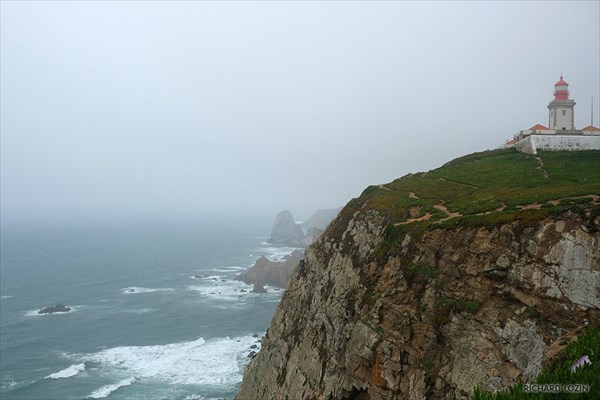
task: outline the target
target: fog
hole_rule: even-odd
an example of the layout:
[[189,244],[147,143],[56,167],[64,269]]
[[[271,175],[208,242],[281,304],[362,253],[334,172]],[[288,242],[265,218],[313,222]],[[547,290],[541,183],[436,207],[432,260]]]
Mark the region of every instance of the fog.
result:
[[88,221],[225,218],[271,218],[282,209],[290,209],[297,218],[307,218],[315,209],[341,207],[369,185],[391,181],[408,173],[432,169],[460,155],[496,148],[522,129],[548,121],[548,105],[561,70],[575,100],[576,128],[590,125],[591,100],[594,96],[595,121],[600,121],[600,7],[598,2],[197,2],[2,2],[1,7],[1,214],[3,222],[66,220]]

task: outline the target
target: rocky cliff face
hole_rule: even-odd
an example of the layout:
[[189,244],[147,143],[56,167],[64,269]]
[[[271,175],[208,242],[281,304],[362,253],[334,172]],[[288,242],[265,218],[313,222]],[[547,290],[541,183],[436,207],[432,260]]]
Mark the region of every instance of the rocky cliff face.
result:
[[249,364],[237,399],[466,399],[476,386],[492,390],[535,377],[556,347],[558,339],[600,317],[600,206],[592,204],[568,209],[538,218],[521,218],[493,224],[462,223],[417,231],[389,230],[390,220],[379,212],[366,206],[346,208],[317,242],[307,249],[305,258],[295,270],[259,352]]

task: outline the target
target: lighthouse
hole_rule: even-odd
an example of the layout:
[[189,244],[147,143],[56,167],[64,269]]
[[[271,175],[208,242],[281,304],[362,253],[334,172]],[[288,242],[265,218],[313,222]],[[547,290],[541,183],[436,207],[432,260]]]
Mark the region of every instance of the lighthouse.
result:
[[507,146],[514,146],[516,150],[530,154],[537,154],[537,150],[552,151],[569,151],[600,150],[600,130],[592,125],[580,130],[574,128],[574,111],[575,101],[570,99],[569,86],[561,74],[559,81],[555,83],[554,98],[548,105],[549,113],[549,123],[547,127],[537,124],[526,130],[519,131],[514,137],[512,141],[507,143]]
[[574,130],[574,111],[575,101],[569,98],[568,82],[564,81],[562,74],[559,81],[555,83],[554,99],[548,104],[549,114],[549,128],[552,130]]

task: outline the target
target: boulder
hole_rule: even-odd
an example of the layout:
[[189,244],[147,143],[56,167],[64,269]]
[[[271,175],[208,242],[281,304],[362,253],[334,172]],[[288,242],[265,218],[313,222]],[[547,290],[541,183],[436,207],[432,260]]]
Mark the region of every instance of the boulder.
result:
[[63,313],[71,311],[71,308],[65,306],[61,304],[57,304],[57,305],[44,308],[38,311],[38,314],[46,314],[59,313]]

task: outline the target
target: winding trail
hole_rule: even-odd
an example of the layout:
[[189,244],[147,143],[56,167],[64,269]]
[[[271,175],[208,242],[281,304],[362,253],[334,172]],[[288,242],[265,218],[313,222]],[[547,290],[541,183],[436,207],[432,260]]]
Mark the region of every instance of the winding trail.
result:
[[405,221],[394,224],[396,226],[401,225],[405,225],[410,224],[416,222],[429,220],[431,218],[432,214],[430,213],[426,213],[426,214],[418,218],[412,218]]
[[[591,204],[600,204],[600,195],[591,194],[587,195],[568,197],[547,201],[546,203],[557,207],[561,201],[568,200],[573,200],[585,198],[589,198],[592,200]],[[442,222],[454,218],[463,216],[463,214],[459,212],[451,212],[444,204],[443,200],[438,204],[432,207],[445,213],[446,217],[433,222]],[[427,221],[432,217],[432,213],[427,213],[420,217],[408,219],[402,222],[395,223],[394,226],[403,225],[407,225],[416,222]],[[531,203],[527,204],[517,205],[515,208],[519,210],[523,210],[540,209],[544,203]],[[507,207],[507,203],[501,202],[501,206],[494,210],[473,214],[477,216],[482,216],[504,211]]]
[[446,213],[447,217],[440,220],[438,221],[446,221],[453,218],[462,216],[463,214],[459,212],[450,212],[446,206],[444,205],[444,201],[441,201],[441,203],[437,205],[435,205],[432,207],[445,213]]
[[535,158],[539,165],[535,168],[542,172],[544,177],[547,178],[548,178],[548,174],[546,170],[544,169],[544,165],[543,160],[539,157],[537,156],[533,158]]

